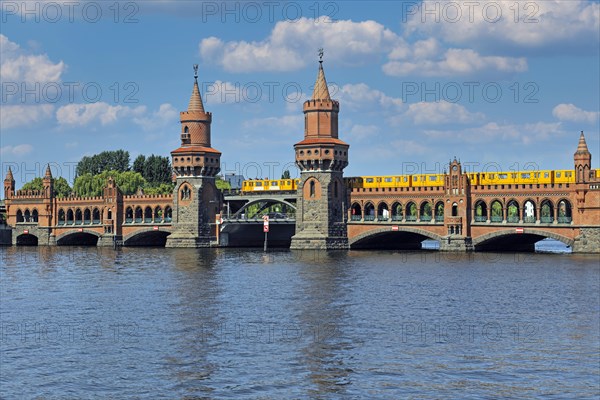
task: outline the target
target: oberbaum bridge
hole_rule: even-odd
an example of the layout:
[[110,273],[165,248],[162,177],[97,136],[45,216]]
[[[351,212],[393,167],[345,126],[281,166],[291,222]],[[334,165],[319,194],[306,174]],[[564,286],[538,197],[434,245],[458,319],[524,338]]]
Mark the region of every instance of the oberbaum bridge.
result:
[[[574,156],[574,169],[499,173],[465,173],[456,159],[452,160],[443,174],[345,178],[343,172],[349,161],[349,145],[338,137],[339,102],[330,98],[321,59],[312,98],[303,103],[305,119],[304,139],[294,145],[296,163],[300,171],[300,179],[276,181],[246,181],[240,192],[223,192],[216,187],[215,180],[220,170],[221,153],[211,146],[211,113],[205,111],[197,81],[197,65],[192,93],[187,110],[180,113],[181,131],[181,146],[171,152],[175,186],[173,193],[168,195],[124,195],[110,178],[100,197],[54,197],[53,178],[49,166],[43,178],[43,191],[15,191],[15,182],[10,168],[4,181],[5,206],[8,229],[4,229],[4,243],[16,245],[70,245],[199,247],[262,246],[266,229],[269,244],[297,249],[420,249],[424,240],[437,240],[441,251],[533,251],[535,243],[546,238],[558,240],[577,252],[600,253],[600,170],[591,169],[591,157],[582,131]],[[284,212],[272,213],[275,205]]]

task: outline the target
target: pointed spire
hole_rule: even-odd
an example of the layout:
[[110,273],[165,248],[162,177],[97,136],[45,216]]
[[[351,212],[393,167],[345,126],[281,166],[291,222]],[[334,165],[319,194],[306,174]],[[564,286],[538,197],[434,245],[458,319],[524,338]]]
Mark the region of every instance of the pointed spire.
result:
[[50,165],[48,164],[46,169],[44,178],[48,179],[52,179],[52,175],[50,167]]
[[10,166],[9,166],[7,174],[5,180],[8,181],[14,181],[14,179],[12,171]]
[[577,150],[575,154],[589,154],[589,152],[585,138],[583,131],[581,131],[581,132],[578,145]]
[[329,93],[324,71],[322,63],[323,63],[323,49],[319,49],[319,58],[320,56],[319,65],[319,69],[318,74],[314,88],[312,98],[312,100],[332,100]]
[[198,76],[198,66],[196,63],[194,66],[195,75],[194,76],[195,80],[193,89],[187,111],[199,112],[203,113],[205,112],[202,101],[199,89],[197,80]]

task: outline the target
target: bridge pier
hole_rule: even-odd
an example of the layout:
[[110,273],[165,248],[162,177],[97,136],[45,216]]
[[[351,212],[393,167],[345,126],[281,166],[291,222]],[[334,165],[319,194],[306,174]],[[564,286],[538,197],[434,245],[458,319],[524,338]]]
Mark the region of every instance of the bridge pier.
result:
[[456,236],[447,236],[440,240],[440,251],[457,252],[465,252],[472,251],[473,247],[472,242],[470,237]]
[[573,253],[600,253],[600,227],[586,227],[584,228],[580,228],[580,234],[575,239],[573,243],[572,249]]

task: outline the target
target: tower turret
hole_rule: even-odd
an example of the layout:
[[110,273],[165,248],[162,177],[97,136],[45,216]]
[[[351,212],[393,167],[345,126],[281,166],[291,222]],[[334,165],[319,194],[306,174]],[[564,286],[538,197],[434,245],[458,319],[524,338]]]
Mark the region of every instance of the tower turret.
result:
[[15,187],[15,182],[11,168],[9,167],[8,171],[4,180],[4,195],[5,199],[10,199],[14,195]]
[[48,163],[43,180],[44,196],[49,198],[53,196],[53,177],[51,171],[50,166]]
[[589,182],[590,178],[591,162],[591,154],[588,149],[587,145],[583,131],[581,132],[577,149],[574,155],[574,159],[576,178],[576,183],[585,183]]

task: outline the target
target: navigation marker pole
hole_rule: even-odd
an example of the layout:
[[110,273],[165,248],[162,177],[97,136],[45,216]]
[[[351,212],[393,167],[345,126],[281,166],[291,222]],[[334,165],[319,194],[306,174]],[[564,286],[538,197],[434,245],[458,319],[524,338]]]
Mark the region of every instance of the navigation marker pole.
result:
[[263,218],[263,229],[265,237],[264,238],[264,247],[263,251],[266,252],[267,252],[268,235],[269,229],[269,219],[268,215],[264,215]]

